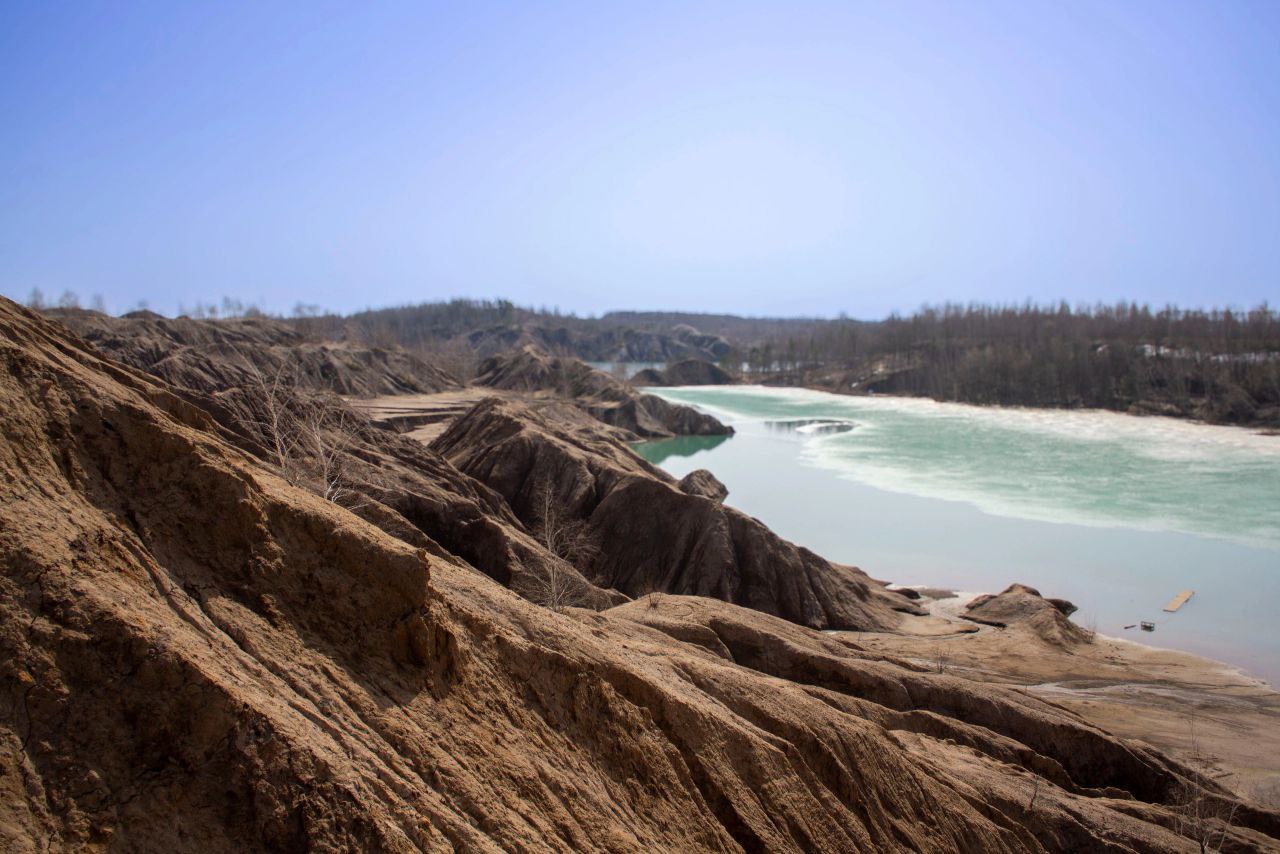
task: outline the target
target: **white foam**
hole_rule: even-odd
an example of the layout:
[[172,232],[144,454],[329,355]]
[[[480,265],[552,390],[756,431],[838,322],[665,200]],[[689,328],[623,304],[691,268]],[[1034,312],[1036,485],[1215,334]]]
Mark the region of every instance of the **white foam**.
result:
[[1091,410],[1039,410],[1005,407],[983,407],[899,397],[850,397],[802,389],[734,386],[670,388],[673,399],[689,402],[739,427],[776,420],[823,418],[857,422],[856,430],[839,433],[800,427],[801,462],[852,481],[891,492],[965,503],[989,514],[1044,522],[1189,533],[1228,539],[1255,547],[1280,549],[1280,439],[1239,428]]
[[746,392],[780,401],[819,405],[849,416],[861,411],[898,412],[922,418],[967,420],[1004,429],[1058,436],[1069,440],[1103,442],[1129,439],[1151,454],[1169,453],[1172,460],[1229,450],[1242,451],[1280,460],[1280,438],[1242,427],[1208,424],[1161,416],[1137,416],[1097,409],[1046,409],[975,405],[893,396],[847,396],[807,389],[758,386],[687,386],[662,389],[654,393],[681,392],[695,396],[697,406],[717,409],[730,419],[754,420],[753,415],[723,402],[708,403],[706,399]]

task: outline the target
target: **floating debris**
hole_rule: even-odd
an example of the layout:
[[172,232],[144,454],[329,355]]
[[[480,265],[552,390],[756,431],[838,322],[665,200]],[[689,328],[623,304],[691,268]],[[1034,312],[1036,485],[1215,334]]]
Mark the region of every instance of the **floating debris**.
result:
[[1164,607],[1163,611],[1172,613],[1178,611],[1193,595],[1195,591],[1189,590],[1184,590],[1179,593]]
[[1140,627],[1142,631],[1153,632],[1155,629],[1155,623],[1146,621],[1140,621]]
[[855,422],[839,419],[793,419],[782,421],[765,421],[766,427],[772,431],[798,433],[804,435],[821,435],[848,432],[855,428]]

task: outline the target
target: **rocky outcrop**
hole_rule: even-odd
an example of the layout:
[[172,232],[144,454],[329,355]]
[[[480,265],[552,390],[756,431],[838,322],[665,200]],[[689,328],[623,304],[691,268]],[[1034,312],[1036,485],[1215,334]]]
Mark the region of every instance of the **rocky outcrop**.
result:
[[169,319],[151,312],[138,312],[118,318],[84,310],[53,310],[48,312],[111,358],[146,371],[182,388],[212,393],[286,373],[293,384],[347,396],[434,392],[461,386],[457,380],[422,359],[398,347],[365,347],[345,342],[318,343],[306,340],[288,323],[267,318],[248,318],[223,320]]
[[776,615],[813,628],[887,629],[898,622],[895,610],[918,612],[918,608],[900,594],[889,592],[856,569],[837,565],[779,538],[758,521],[715,500],[683,492],[671,478],[607,436],[592,435],[591,430],[566,430],[559,422],[514,401],[484,401],[452,424],[431,446],[462,471],[497,491],[527,526],[538,527],[546,494],[555,495],[562,516],[584,522],[595,547],[593,560],[583,570],[600,585],[635,597],[654,590],[716,598]]
[[733,378],[719,366],[700,359],[688,359],[670,365],[660,371],[653,369],[644,369],[631,378],[631,383],[636,386],[679,386],[728,385],[734,382]]
[[[857,644],[718,602],[677,597],[607,611],[557,614],[523,601],[455,557],[412,546],[266,469],[205,411],[142,372],[101,359],[54,324],[0,300],[0,728],[0,844],[7,850],[531,850],[622,851],[689,850],[1169,851],[1188,849],[1173,792],[1188,784],[1217,804],[1233,805],[1215,786],[1140,744],[1113,739],[1058,707],[1014,691],[936,674],[860,650]],[[1239,803],[1226,845],[1238,849],[1274,847],[1280,816]]]
[[1063,648],[1089,640],[1089,633],[1071,622],[1068,617],[1078,609],[1067,600],[1042,597],[1038,590],[1016,582],[997,595],[984,594],[969,602],[961,616],[971,621],[1001,628],[1017,625],[1027,628],[1045,641]]
[[679,489],[687,494],[707,498],[718,503],[723,502],[728,495],[728,489],[709,471],[705,469],[698,469],[691,472],[679,481],[678,485]]
[[638,438],[657,438],[675,435],[728,435],[734,431],[713,417],[686,406],[671,403],[655,396],[640,393],[627,384],[576,359],[555,357],[533,347],[525,347],[516,352],[490,358],[481,364],[475,385],[510,391],[548,393],[569,399],[596,418],[606,424],[626,430]]

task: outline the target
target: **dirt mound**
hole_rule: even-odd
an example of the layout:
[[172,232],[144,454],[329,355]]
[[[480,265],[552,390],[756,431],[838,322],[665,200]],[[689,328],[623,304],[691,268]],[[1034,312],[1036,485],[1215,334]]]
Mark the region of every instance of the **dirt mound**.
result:
[[[1160,851],[1189,849],[1169,792],[1188,782],[1184,771],[1143,746],[1113,739],[1047,702],[870,656],[853,644],[724,604],[676,597],[648,611],[645,602],[603,613],[556,614],[529,604],[458,561],[415,548],[307,491],[291,486],[238,448],[212,417],[141,372],[100,359],[49,322],[0,300],[0,676],[0,841],[7,850],[611,850]],[[1228,843],[1238,849],[1274,845],[1277,815],[1240,805]],[[1222,800],[1208,782],[1195,790]]]
[[256,381],[255,372],[270,377],[283,370],[300,385],[348,396],[435,392],[460,387],[457,380],[418,357],[399,348],[368,348],[346,343],[319,343],[307,341],[290,325],[266,318],[223,320],[168,319],[150,312],[137,312],[118,318],[94,312],[56,310],[49,312],[108,356],[146,371],[180,387],[212,393]]
[[665,380],[661,371],[655,368],[645,368],[633,375],[630,380],[631,384],[636,387],[644,387],[661,386],[666,385]]
[[661,371],[645,369],[637,373],[631,380],[632,384],[638,386],[678,386],[723,385],[733,384],[734,380],[729,374],[715,364],[699,359],[687,359],[668,366]]
[[563,517],[584,522],[595,550],[584,572],[602,586],[638,596],[653,590],[718,598],[816,628],[883,628],[897,624],[896,610],[915,612],[919,609],[900,594],[889,592],[856,569],[835,565],[774,535],[762,523],[714,500],[681,491],[672,478],[606,436],[564,429],[559,422],[516,402],[491,399],[454,421],[431,445],[461,470],[498,492],[527,526],[539,527],[546,494],[554,495]]
[[527,346],[515,352],[493,357],[481,364],[475,385],[512,391],[551,393],[569,399],[604,423],[627,430],[637,437],[652,438],[680,435],[728,435],[734,431],[713,417],[699,412],[690,407],[670,403],[655,396],[640,393],[627,384],[576,359],[554,357],[534,347]]
[[1067,600],[1046,598],[1033,588],[1015,582],[998,595],[984,594],[969,602],[961,616],[972,621],[1002,628],[1017,625],[1032,631],[1042,639],[1060,646],[1067,646],[1088,641],[1090,634],[1067,619],[1077,608]]
[[[523,578],[544,576],[555,559],[513,515],[502,498],[416,441],[373,426],[368,420],[331,399],[326,405],[340,408],[330,415],[344,421],[340,435],[326,435],[334,470],[318,491],[331,491],[342,505],[396,537],[439,554],[454,554],[505,586],[518,586]],[[116,348],[127,351],[152,372],[181,387],[187,401],[206,410],[241,448],[280,472],[280,461],[271,448],[273,439],[258,428],[273,418],[264,409],[263,375],[282,363],[275,358],[302,360],[291,343],[298,340],[295,332],[283,324],[261,318],[241,321],[169,321],[148,311],[137,318],[168,332],[169,338],[155,337],[152,325],[119,325],[115,320],[93,312],[69,311],[79,324],[99,324],[120,334]],[[171,370],[176,365],[192,366],[191,351],[218,348],[232,348],[237,358],[216,371]],[[584,603],[613,604],[623,596],[595,588],[571,568],[560,567],[572,577]],[[307,382],[295,388],[285,383],[272,390],[275,406],[296,413],[307,397]],[[138,354],[154,352],[170,354],[154,360]],[[144,336],[128,344],[131,334]]]
[[710,499],[718,503],[723,502],[728,495],[728,489],[709,471],[705,469],[697,469],[687,475],[679,481],[678,486],[685,493]]

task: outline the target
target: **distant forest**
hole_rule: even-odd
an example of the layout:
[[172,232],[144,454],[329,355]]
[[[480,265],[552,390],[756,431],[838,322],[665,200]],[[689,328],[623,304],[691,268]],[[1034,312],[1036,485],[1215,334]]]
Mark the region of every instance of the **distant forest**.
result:
[[812,386],[847,393],[897,393],[968,403],[1057,407],[1084,407],[1198,418],[1213,422],[1280,427],[1280,314],[1265,304],[1250,310],[1188,310],[1128,303],[1075,307],[1067,305],[945,305],[877,321],[836,318],[760,318],[677,312],[614,312],[595,318],[516,306],[508,301],[454,301],[369,311],[330,320],[327,333],[359,334],[371,343],[396,343],[446,354],[449,341],[483,349],[529,340],[558,353],[592,360],[677,359],[689,354],[712,360],[748,381]]
[[[1199,418],[1211,422],[1280,427],[1280,314],[1265,304],[1250,310],[1187,310],[1127,303],[1084,307],[1027,305],[946,305],[874,321],[840,318],[760,318],[680,312],[612,312],[599,317],[581,317],[546,308],[520,307],[507,300],[453,300],[336,315],[300,303],[286,320],[311,340],[354,340],[370,346],[404,345],[465,379],[483,356],[526,344],[591,361],[669,362],[692,357],[715,362],[746,381],[815,387],[843,393],[897,393],[957,402],[1048,407],[1085,407]],[[220,305],[197,305],[191,315],[204,318],[263,317],[258,308],[225,298]],[[56,301],[58,307],[77,307],[79,299],[69,291]],[[35,307],[53,307],[36,291],[28,302]]]
[[949,305],[875,323],[834,321],[816,326],[808,335],[775,336],[734,355],[757,381],[811,385],[842,391],[900,393],[968,403],[1063,407],[1086,407],[1196,417],[1215,422],[1280,426],[1280,316],[1265,304],[1249,311],[1154,309],[1144,305],[1125,303],[1081,309],[1033,306],[1003,307]]

